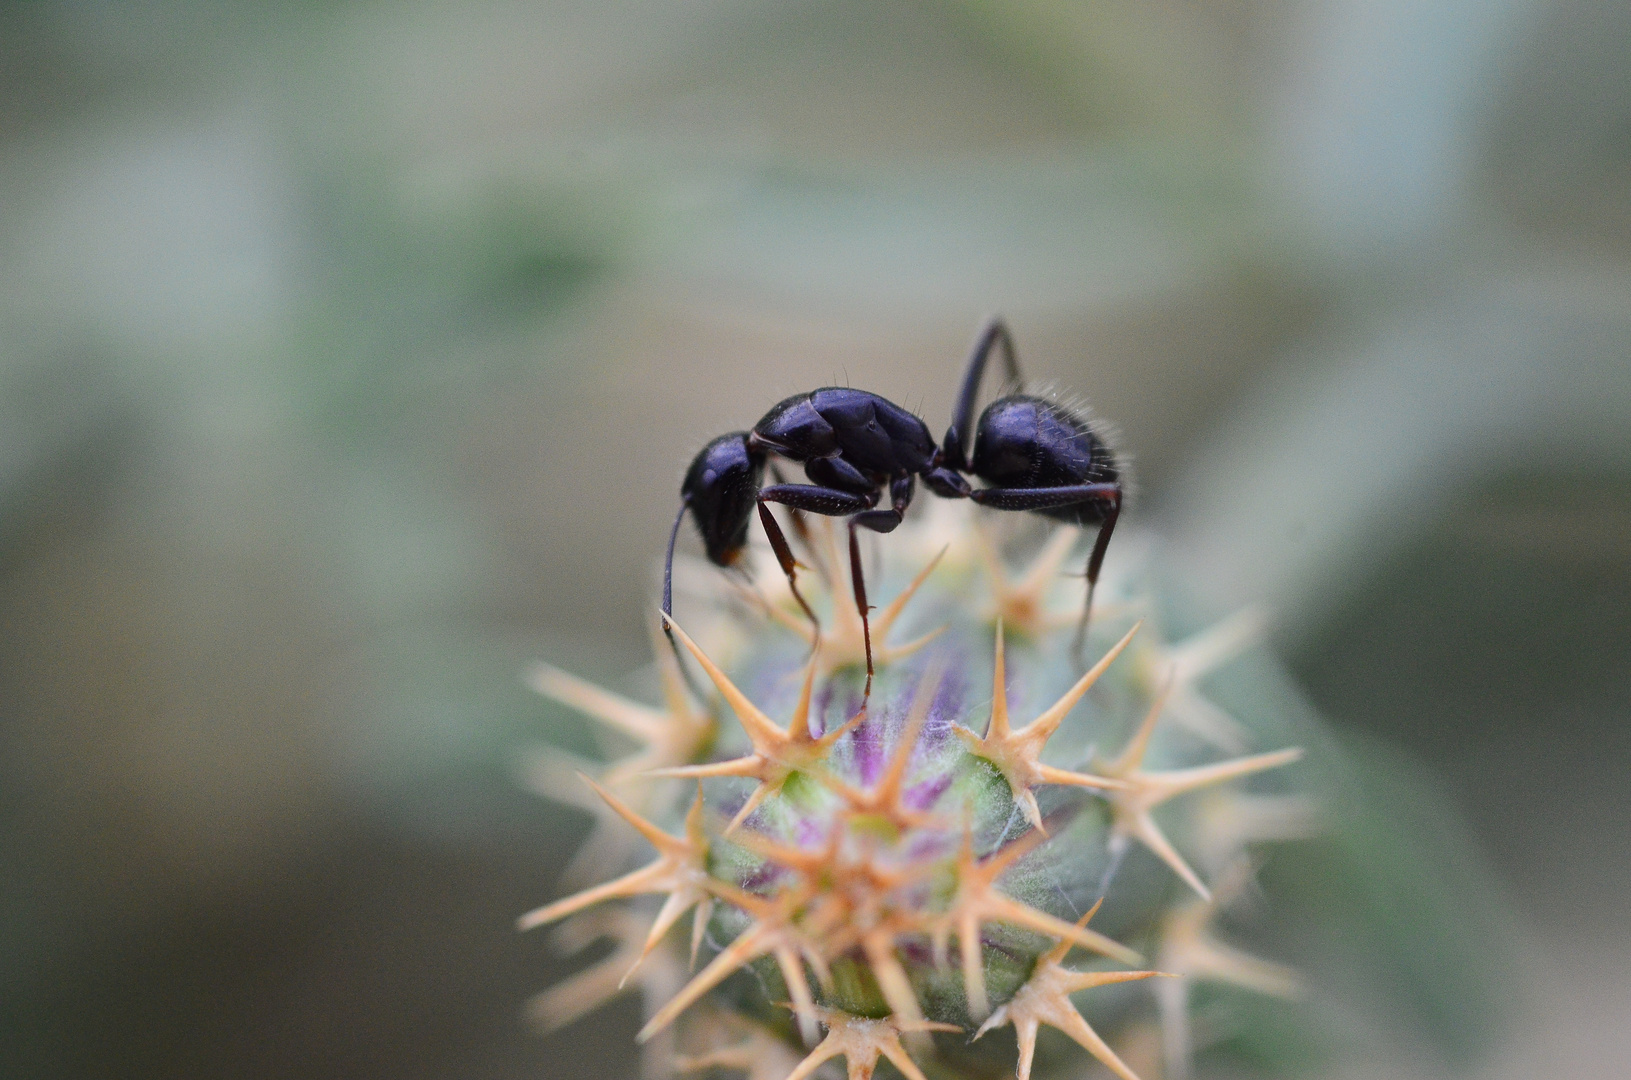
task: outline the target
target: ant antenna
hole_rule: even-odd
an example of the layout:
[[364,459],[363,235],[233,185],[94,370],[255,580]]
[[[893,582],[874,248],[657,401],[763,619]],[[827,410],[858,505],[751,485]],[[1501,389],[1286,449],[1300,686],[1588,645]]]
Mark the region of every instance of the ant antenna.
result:
[[706,703],[709,698],[688,665],[673,632],[672,609],[672,571],[675,547],[679,530],[690,504],[690,496],[682,496],[680,508],[673,523],[667,543],[660,622],[662,630],[676,658],[676,662],[687,687],[699,703]]
[[678,512],[674,520],[667,543],[661,609],[664,616],[663,629],[672,644],[676,643],[668,622],[672,612],[672,570],[676,541],[680,527],[690,503],[690,496],[684,495]]

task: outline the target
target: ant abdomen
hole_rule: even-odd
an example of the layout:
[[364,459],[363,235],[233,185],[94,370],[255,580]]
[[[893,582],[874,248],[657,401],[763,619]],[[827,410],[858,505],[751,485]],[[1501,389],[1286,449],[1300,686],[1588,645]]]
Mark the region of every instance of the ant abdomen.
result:
[[[978,420],[970,472],[995,488],[1017,490],[1117,483],[1120,477],[1114,453],[1081,416],[1061,404],[1033,395],[1012,395],[992,402]],[[1079,525],[1095,525],[1104,522],[1108,505],[1102,500],[1088,500],[1064,506],[1038,507],[1032,511],[1056,520]]]

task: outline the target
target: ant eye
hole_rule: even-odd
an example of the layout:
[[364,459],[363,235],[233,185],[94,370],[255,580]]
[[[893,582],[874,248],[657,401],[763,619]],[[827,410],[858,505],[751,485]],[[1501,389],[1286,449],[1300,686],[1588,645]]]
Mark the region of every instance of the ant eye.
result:
[[717,472],[712,469],[706,469],[702,476],[702,481],[704,485],[711,485],[717,478]]

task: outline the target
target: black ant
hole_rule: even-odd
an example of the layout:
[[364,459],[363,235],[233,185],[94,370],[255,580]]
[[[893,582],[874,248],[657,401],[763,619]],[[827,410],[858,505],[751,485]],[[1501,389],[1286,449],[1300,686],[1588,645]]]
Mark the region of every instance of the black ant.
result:
[[[682,503],[668,539],[662,602],[665,631],[672,611],[672,565],[676,537],[687,509],[692,513],[710,561],[725,568],[735,564],[745,549],[754,508],[797,601],[819,631],[819,621],[798,590],[794,554],[767,503],[828,516],[848,516],[851,580],[864,627],[868,696],[874,671],[856,527],[887,534],[899,525],[912,499],[916,477],[941,498],[967,498],[994,510],[1033,511],[1070,524],[1100,526],[1086,569],[1087,597],[1077,642],[1085,631],[1102,562],[1122,506],[1123,487],[1114,454],[1079,414],[1044,398],[1017,392],[991,402],[973,424],[974,406],[991,351],[1000,346],[1010,382],[1019,388],[1021,380],[1011,335],[1001,318],[992,318],[976,338],[948,431],[937,448],[923,420],[875,393],[831,386],[790,397],[773,407],[750,431],[729,433],[712,440],[694,457],[681,487]],[[803,465],[809,484],[779,482],[761,487],[764,470],[772,455]],[[962,474],[970,473],[989,486],[974,489]],[[886,487],[890,508],[877,508]]]

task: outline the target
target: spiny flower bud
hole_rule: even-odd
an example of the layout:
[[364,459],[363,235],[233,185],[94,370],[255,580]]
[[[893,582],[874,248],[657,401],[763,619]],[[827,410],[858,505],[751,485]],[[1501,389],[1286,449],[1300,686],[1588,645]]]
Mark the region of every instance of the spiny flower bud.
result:
[[[1212,915],[1247,883],[1251,845],[1297,833],[1309,816],[1274,771],[1298,759],[1296,747],[1245,754],[1243,729],[1199,694],[1196,681],[1252,639],[1249,616],[1177,645],[1162,640],[1144,599],[1125,580],[1101,586],[1087,641],[1076,641],[1084,583],[1061,572],[1078,530],[1058,528],[1016,572],[968,503],[938,503],[875,544],[867,587],[888,600],[869,619],[876,678],[866,693],[865,629],[830,520],[797,521],[811,571],[800,580],[821,624],[814,629],[765,549],[753,585],[708,568],[680,565],[684,621],[668,627],[705,694],[693,693],[675,652],[654,635],[664,706],[638,704],[541,665],[535,687],[642,744],[636,755],[570,782],[556,763],[539,768],[540,787],[575,802],[569,782],[601,801],[605,828],[624,822],[656,852],[606,880],[521,917],[523,930],[552,923],[621,943],[609,959],[538,999],[545,1024],[565,1023],[633,982],[646,998],[647,1072],[737,1068],[760,1080],[797,1080],[842,1056],[850,1077],[870,1077],[881,1056],[907,1077],[1064,1075],[1077,1066],[1037,1032],[1054,1027],[1125,1080],[1137,1075],[1114,1047],[1154,1014],[1164,1029],[1168,1077],[1188,1068],[1187,984],[1218,979],[1279,996],[1297,992],[1293,974],[1224,945],[1210,928]],[[585,847],[605,865],[636,853],[597,834]],[[1012,1025],[1018,1054],[980,1036]],[[1294,827],[1265,811],[1272,804],[1302,818]],[[1199,870],[1172,836],[1195,846]]]

